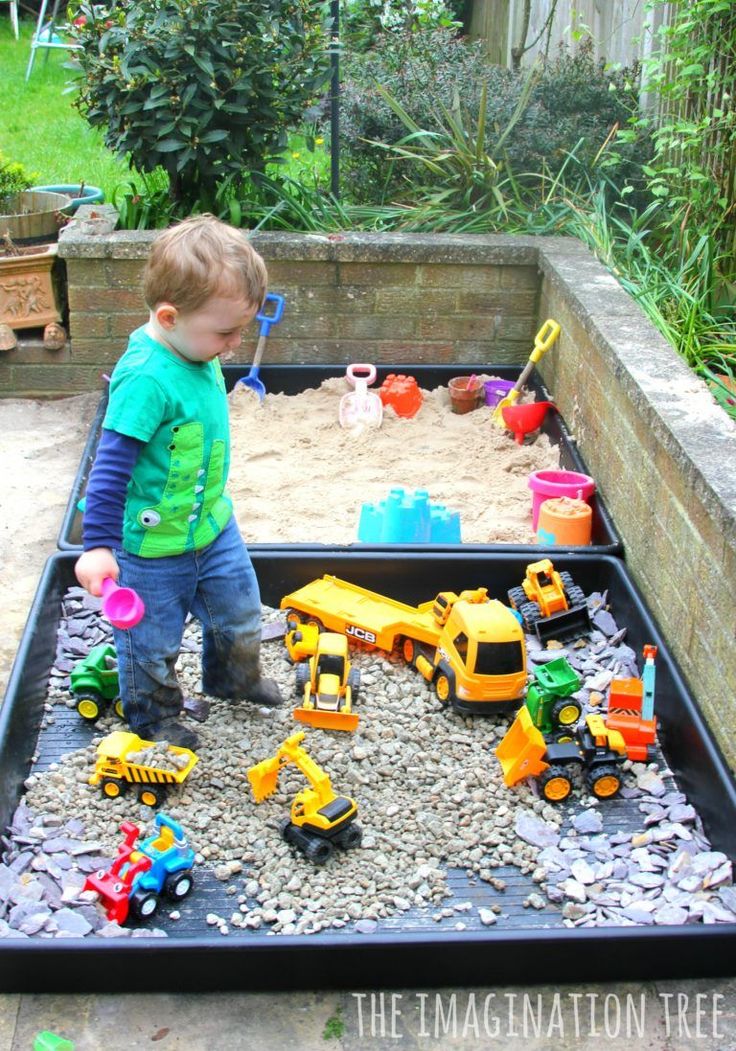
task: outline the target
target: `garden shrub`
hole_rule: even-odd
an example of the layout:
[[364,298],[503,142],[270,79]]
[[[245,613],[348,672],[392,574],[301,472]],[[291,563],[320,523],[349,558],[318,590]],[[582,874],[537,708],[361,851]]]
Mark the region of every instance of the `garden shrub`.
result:
[[6,161],[0,153],[0,203],[5,198],[29,188],[33,183],[36,176],[25,169],[23,165],[17,162]]
[[[440,106],[452,109],[461,105],[470,124],[477,119],[484,83],[488,100],[487,148],[492,151],[493,139],[506,127],[521,97],[528,71],[514,72],[488,62],[481,43],[457,38],[444,29],[398,35],[385,34],[372,52],[346,60],[342,100],[343,172],[345,189],[355,200],[378,201],[399,192],[417,174],[410,167],[395,164],[387,168],[385,154],[365,140],[395,143],[408,132],[376,87],[381,84],[419,126],[430,131],[437,125]],[[589,168],[615,124],[624,124],[637,104],[635,77],[625,70],[608,71],[593,59],[590,49],[583,47],[574,57],[565,52],[542,67],[525,110],[505,145],[505,155],[514,174],[558,173],[573,149],[583,169]],[[616,170],[608,173],[618,184],[635,177],[638,163],[649,155],[645,135],[617,147]]]
[[160,166],[169,174],[170,192],[179,214],[212,206],[219,183],[250,171],[262,171],[268,161],[285,149],[288,129],[298,124],[326,81],[328,70],[321,8],[304,0],[137,0],[106,13],[98,5],[83,4],[75,21],[75,37],[85,46],[77,54],[81,69],[78,107],[91,126],[103,128],[105,144],[119,154],[129,155],[132,167],[150,173]]

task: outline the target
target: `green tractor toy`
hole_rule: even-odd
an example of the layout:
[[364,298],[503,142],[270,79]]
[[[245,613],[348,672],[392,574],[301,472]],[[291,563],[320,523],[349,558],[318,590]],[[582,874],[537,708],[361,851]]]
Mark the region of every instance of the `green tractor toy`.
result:
[[581,703],[571,695],[581,688],[582,683],[580,678],[565,658],[561,657],[539,667],[535,672],[535,676],[528,689],[525,702],[530,714],[532,722],[544,735],[553,735],[557,741],[564,740],[569,741],[582,713]]
[[75,699],[77,712],[88,723],[94,723],[111,703],[117,715],[123,718],[122,703],[119,696],[119,680],[115,648],[110,644],[102,644],[93,648],[88,655],[76,664],[70,675],[70,689]]

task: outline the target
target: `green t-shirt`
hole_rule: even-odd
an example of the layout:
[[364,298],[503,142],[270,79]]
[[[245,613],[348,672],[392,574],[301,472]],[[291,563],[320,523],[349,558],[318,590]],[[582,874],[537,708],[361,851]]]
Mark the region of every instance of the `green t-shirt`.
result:
[[216,538],[232,515],[232,502],[225,492],[230,457],[228,407],[224,380],[218,359],[208,363],[187,362],[149,336],[142,326],[131,334],[128,348],[114,369],[110,383],[109,404],[103,427],[145,442],[128,485],[123,528],[123,549],[144,557],[170,556],[204,547]]

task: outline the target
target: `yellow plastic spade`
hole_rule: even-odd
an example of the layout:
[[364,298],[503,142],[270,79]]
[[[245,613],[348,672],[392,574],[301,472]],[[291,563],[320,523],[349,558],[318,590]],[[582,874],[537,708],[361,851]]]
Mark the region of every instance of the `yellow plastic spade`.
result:
[[560,324],[551,319],[547,319],[536,335],[534,341],[534,348],[526,364],[514,386],[495,408],[492,417],[492,421],[503,429],[507,427],[502,414],[503,408],[513,405],[518,399],[524,385],[534,366],[555,343],[560,333]]

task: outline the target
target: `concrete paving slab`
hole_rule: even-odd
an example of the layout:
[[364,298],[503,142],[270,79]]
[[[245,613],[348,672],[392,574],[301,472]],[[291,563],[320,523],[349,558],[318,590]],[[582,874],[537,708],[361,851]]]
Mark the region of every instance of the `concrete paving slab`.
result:
[[35,1035],[45,1028],[74,1041],[77,1051],[118,1051],[155,1047],[165,1051],[283,1051],[286,1047],[306,1051],[438,1051],[501,1048],[505,1051],[635,1051],[732,1051],[736,1046],[736,979],[682,981],[582,986],[559,985],[454,989],[233,994],[186,996],[174,994],[79,996],[26,995],[1,999],[7,1017],[18,1015],[8,1051],[30,1051]]
[[165,1051],[235,1051],[296,1048],[314,1051],[341,1045],[324,1041],[323,1035],[327,1021],[334,1013],[340,994],[335,993],[255,994],[125,994],[64,996],[22,995],[11,1051],[30,1051],[38,1031],[47,1030],[73,1041],[76,1051],[130,1051],[143,1048]]
[[16,1027],[16,1019],[20,1004],[21,996],[14,994],[0,994],[0,1051],[11,1051],[13,1035]]

